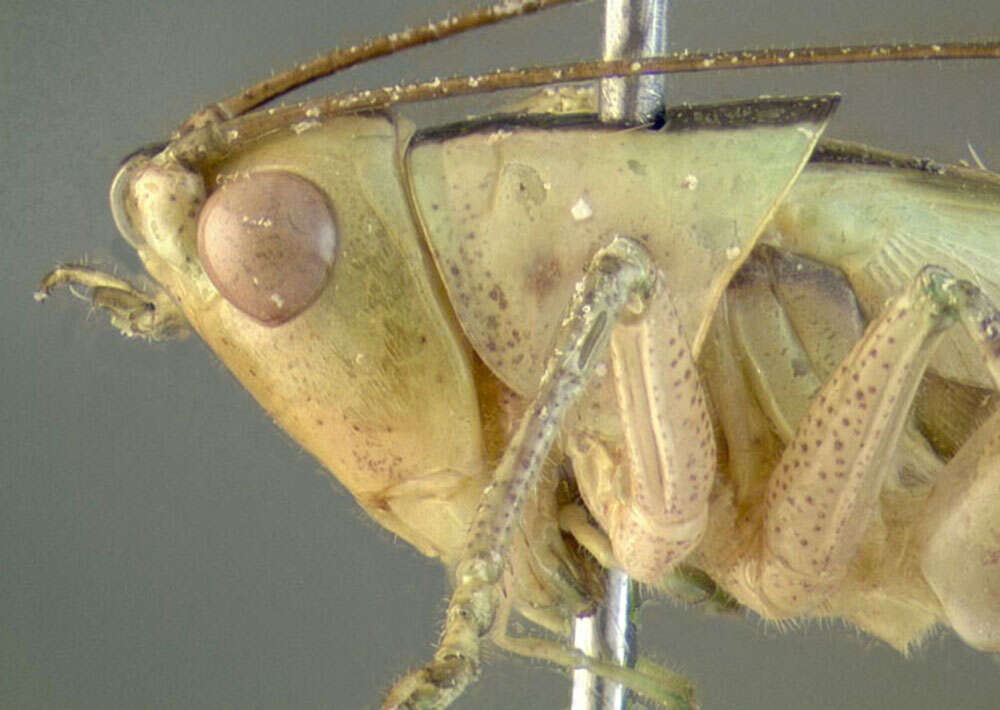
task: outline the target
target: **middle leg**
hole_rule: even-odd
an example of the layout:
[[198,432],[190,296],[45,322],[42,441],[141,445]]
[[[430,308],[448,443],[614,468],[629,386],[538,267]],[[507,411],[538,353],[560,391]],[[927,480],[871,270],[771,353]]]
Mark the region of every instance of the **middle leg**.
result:
[[977,324],[1000,318],[979,289],[932,265],[920,272],[909,286],[866,331],[846,359],[815,396],[769,481],[764,526],[756,554],[741,562],[733,577],[743,582],[744,591],[757,597],[756,609],[776,618],[800,615],[818,607],[838,589],[858,551],[878,503],[887,476],[893,469],[898,443],[918,385],[941,334],[959,318],[980,346],[991,336]]

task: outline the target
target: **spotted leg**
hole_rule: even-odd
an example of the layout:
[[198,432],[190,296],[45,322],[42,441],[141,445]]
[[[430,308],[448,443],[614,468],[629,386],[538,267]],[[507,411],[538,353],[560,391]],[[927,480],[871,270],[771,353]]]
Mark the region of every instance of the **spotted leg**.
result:
[[478,675],[480,640],[494,628],[502,594],[503,574],[512,535],[520,520],[525,498],[531,493],[568,411],[584,390],[594,368],[603,361],[614,326],[627,311],[642,312],[658,278],[647,253],[637,242],[619,237],[595,256],[578,288],[562,325],[535,398],[529,407],[481,499],[467,537],[465,548],[455,570],[456,584],[446,615],[445,627],[433,660],[427,665],[402,677],[390,690],[384,708],[441,708],[451,704]]
[[[921,558],[922,573],[941,601],[950,624],[970,646],[1000,654],[1000,409],[997,409],[971,436],[948,464],[938,480],[925,512],[922,536],[925,542]],[[1000,392],[1000,317],[995,311],[984,305],[971,311],[967,319],[968,327],[981,332],[980,344],[984,360]]]
[[940,335],[958,319],[986,354],[996,378],[1000,346],[1000,316],[978,288],[968,282],[960,281],[941,268],[930,266],[921,271],[903,294],[890,304],[879,318],[870,324],[847,358],[816,395],[770,479],[762,539],[757,556],[751,556],[740,574],[759,597],[759,607],[775,618],[800,615],[819,605],[838,588],[859,548],[891,464],[914,394]]
[[[612,336],[612,362],[625,447],[624,455],[617,453],[613,445],[578,430],[567,435],[567,451],[572,460],[582,497],[609,539],[616,563],[638,580],[663,586],[668,572],[696,546],[707,524],[709,496],[717,463],[714,438],[706,398],[688,342],[663,279],[642,318],[622,323]],[[580,542],[586,545],[593,534],[575,521],[566,521]],[[587,545],[596,555],[607,557],[596,545]]]

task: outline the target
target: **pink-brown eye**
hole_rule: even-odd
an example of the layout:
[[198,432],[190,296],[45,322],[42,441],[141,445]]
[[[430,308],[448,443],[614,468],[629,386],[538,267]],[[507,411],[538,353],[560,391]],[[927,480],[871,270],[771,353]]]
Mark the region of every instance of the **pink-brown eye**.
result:
[[236,308],[266,325],[279,325],[298,315],[316,299],[324,287],[334,260],[336,245],[336,228],[331,208],[324,194],[312,182],[288,172],[267,171],[254,173],[225,184],[210,196],[201,212],[198,228],[198,252],[208,276],[225,299]]

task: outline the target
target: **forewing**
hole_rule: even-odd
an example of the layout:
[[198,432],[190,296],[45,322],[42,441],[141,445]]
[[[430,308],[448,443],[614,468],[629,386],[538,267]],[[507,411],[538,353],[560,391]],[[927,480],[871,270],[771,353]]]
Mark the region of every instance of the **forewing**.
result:
[[[868,320],[877,315],[887,301],[901,291],[922,267],[932,263],[978,285],[994,303],[1000,303],[1000,178],[984,172],[924,169],[843,163],[817,163],[804,171],[766,229],[764,241],[841,269],[847,277]],[[973,343],[959,327],[945,334],[932,360],[931,369],[948,379],[981,388],[994,388]]]

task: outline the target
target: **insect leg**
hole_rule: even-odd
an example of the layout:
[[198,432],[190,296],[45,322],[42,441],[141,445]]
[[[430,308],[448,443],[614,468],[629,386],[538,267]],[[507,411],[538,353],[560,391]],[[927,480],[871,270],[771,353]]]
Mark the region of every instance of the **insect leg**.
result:
[[493,639],[496,645],[517,655],[542,661],[566,668],[585,668],[597,676],[620,684],[640,695],[659,704],[667,710],[690,710],[698,706],[694,703],[694,688],[687,678],[662,666],[640,658],[634,668],[624,667],[588,656],[580,651],[548,639],[532,637],[514,637],[506,635],[494,635]]
[[90,291],[89,300],[93,306],[106,312],[112,325],[127,337],[139,337],[151,340],[160,340],[176,336],[187,330],[187,322],[181,311],[163,289],[157,288],[153,294],[147,294],[121,278],[83,265],[68,265],[55,268],[43,278],[39,290],[35,295],[36,300],[45,300],[55,287],[62,285],[84,287]]
[[707,523],[708,501],[717,463],[714,438],[706,402],[706,397],[688,342],[666,288],[662,284],[642,316],[619,325],[612,337],[612,360],[622,426],[627,447],[626,457],[615,456],[589,433],[571,434],[566,448],[572,458],[583,497],[608,534],[615,557],[625,570],[640,581],[656,583],[698,543]]
[[[948,464],[937,484],[927,507],[924,532],[925,545],[921,561],[923,575],[939,597],[952,628],[971,646],[996,653],[1000,651],[1000,409],[977,429]],[[977,288],[966,288],[970,305],[962,315],[963,323],[978,343],[987,368],[996,386],[1000,391],[1000,315]]]
[[925,578],[941,601],[950,625],[970,646],[1000,654],[1000,409],[970,437],[949,463],[939,480],[927,508],[923,536],[926,541],[921,555],[921,567]]
[[[510,604],[504,604],[499,607],[490,638],[495,645],[518,656],[537,660],[567,669],[584,669],[596,676],[624,686],[649,700],[655,701],[666,710],[693,710],[696,706],[694,698],[695,690],[690,680],[678,673],[642,657],[637,658],[633,668],[596,658],[557,640],[530,635],[512,635],[509,631]],[[560,618],[560,623],[546,623],[537,617],[527,616],[543,628],[547,628],[558,635],[564,635],[565,618]]]
[[844,578],[861,542],[894,457],[913,397],[940,335],[958,319],[997,369],[1000,349],[1000,316],[978,288],[938,267],[928,265],[914,279],[906,290],[872,323],[844,361],[815,396],[770,479],[760,556],[742,572],[760,596],[761,607],[776,617],[799,615],[822,603]]
[[654,289],[657,274],[648,254],[638,243],[620,236],[595,256],[573,298],[541,380],[539,391],[523,418],[479,504],[455,572],[456,586],[447,611],[444,630],[432,663],[405,676],[390,689],[384,708],[445,707],[458,697],[478,675],[480,639],[494,626],[502,592],[503,575],[512,535],[519,521],[525,499],[532,491],[566,415],[585,388],[595,367],[603,361],[613,328],[626,311],[641,311]]

